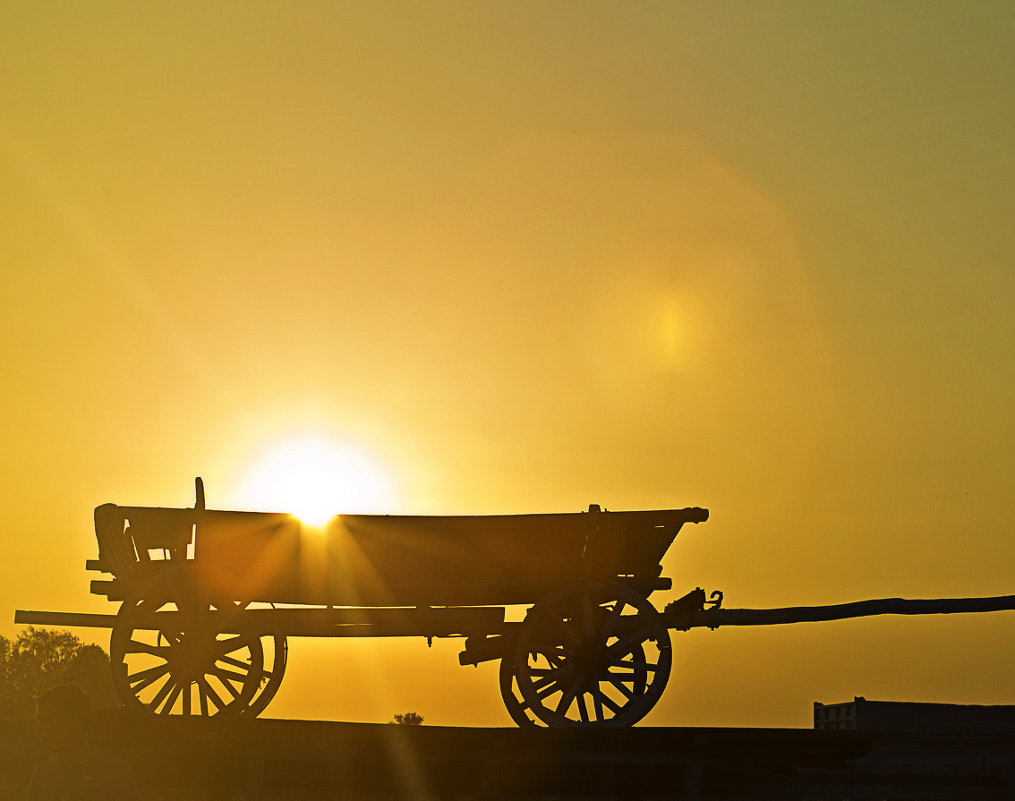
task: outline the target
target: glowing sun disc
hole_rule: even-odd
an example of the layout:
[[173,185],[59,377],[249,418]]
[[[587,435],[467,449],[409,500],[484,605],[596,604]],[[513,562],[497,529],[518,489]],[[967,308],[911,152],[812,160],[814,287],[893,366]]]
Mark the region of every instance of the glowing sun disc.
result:
[[240,496],[246,508],[290,513],[309,525],[321,526],[338,513],[381,513],[389,510],[393,500],[391,484],[385,472],[364,452],[350,445],[337,443],[323,436],[311,435],[293,439],[288,439],[269,448],[257,458],[243,484]]

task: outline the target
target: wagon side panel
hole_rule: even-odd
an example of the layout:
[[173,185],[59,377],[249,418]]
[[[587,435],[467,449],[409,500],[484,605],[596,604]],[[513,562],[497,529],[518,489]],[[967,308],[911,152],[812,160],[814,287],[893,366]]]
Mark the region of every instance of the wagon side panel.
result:
[[477,517],[414,517],[344,516],[335,520],[328,531],[329,593],[336,603],[370,605],[474,605],[530,602],[547,589],[578,577],[587,531],[581,515],[522,515]]
[[592,523],[586,554],[588,576],[592,578],[608,580],[617,577],[629,577],[642,580],[652,580],[660,575],[662,558],[685,522],[696,522],[701,516],[698,509],[638,512],[605,512],[590,516]]
[[218,598],[236,601],[265,601],[303,603],[314,582],[302,575],[301,546],[302,533],[299,521],[288,515],[247,512],[208,511],[201,514],[196,527],[194,556],[201,585],[212,599]]

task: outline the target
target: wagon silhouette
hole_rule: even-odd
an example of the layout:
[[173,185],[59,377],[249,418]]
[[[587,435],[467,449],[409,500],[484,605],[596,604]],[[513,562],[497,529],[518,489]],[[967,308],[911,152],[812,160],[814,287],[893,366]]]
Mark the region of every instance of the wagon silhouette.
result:
[[[99,557],[86,565],[111,577],[92,581],[91,591],[121,605],[115,615],[18,610],[16,623],[109,627],[113,683],[126,706],[162,715],[258,715],[279,690],[286,666],[288,636],[364,637],[407,636],[463,638],[462,666],[499,659],[499,688],[509,716],[520,726],[629,726],[642,719],[658,701],[668,681],[672,658],[670,631],[698,626],[764,625],[892,613],[907,614],[986,611],[1015,608],[1015,597],[922,601],[887,599],[829,606],[763,610],[721,609],[722,594],[696,589],[658,611],[649,596],[672,587],[659,562],[684,524],[706,522],[709,512],[703,508],[610,512],[593,505],[581,513],[472,516],[336,515],[323,529],[311,529],[289,514],[205,509],[203,484],[198,478],[193,509],[101,505],[94,512]],[[527,607],[523,619],[509,621],[506,612],[515,605]]]

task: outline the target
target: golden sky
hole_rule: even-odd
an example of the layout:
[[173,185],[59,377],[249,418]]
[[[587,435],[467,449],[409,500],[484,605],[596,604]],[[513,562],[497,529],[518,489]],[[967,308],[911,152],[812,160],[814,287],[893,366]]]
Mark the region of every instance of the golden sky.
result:
[[[212,508],[273,508],[263,476],[278,452],[305,442],[331,442],[369,482],[334,487],[335,511],[478,514],[708,506],[710,522],[683,530],[663,563],[676,591],[721,588],[733,608],[829,603],[878,597],[948,597],[1015,593],[1010,505],[1015,487],[1015,339],[1012,328],[1015,293],[1015,12],[1007,3],[640,3],[14,2],[0,7],[0,309],[5,530],[0,559],[0,634],[15,635],[14,608],[113,611],[89,592],[83,561],[96,555],[90,510],[100,503],[189,506],[200,474]],[[810,726],[812,703],[867,698],[1014,704],[1015,612],[948,618],[889,618],[675,635],[675,674],[646,725]],[[458,641],[301,641],[291,642],[288,676],[266,715],[380,721],[411,708],[436,725],[507,725],[493,665],[458,667]]]

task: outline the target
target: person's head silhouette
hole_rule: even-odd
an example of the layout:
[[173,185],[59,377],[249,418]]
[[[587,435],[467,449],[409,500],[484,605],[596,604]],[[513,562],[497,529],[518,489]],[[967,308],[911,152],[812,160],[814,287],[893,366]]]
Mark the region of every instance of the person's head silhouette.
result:
[[56,801],[60,799],[81,799],[85,801],[143,801],[129,764],[121,758],[89,744],[88,733],[91,705],[89,695],[77,685],[65,683],[41,693],[36,702],[36,723],[38,736],[44,745],[56,753],[35,767],[29,785],[27,801]]
[[36,727],[39,738],[45,746],[61,753],[68,753],[88,746],[88,725],[91,709],[90,699],[86,692],[75,684],[65,683],[56,686],[44,692],[36,700]]

